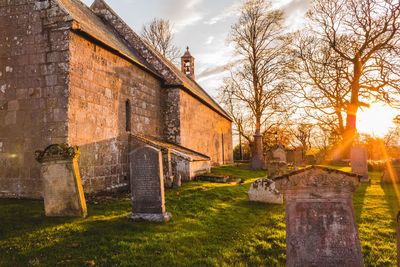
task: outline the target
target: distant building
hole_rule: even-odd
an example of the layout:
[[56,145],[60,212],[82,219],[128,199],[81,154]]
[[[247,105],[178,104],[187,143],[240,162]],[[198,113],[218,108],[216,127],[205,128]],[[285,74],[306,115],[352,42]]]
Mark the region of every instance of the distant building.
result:
[[96,0],[90,9],[78,0],[17,0],[0,2],[0,196],[39,198],[43,192],[40,174],[40,165],[35,161],[34,152],[54,143],[64,143],[81,146],[80,166],[85,192],[96,192],[118,188],[128,185],[128,154],[131,136],[135,136],[161,143],[170,144],[180,148],[182,153],[190,152],[202,160],[208,159],[214,165],[232,162],[232,147],[231,118],[195,81],[194,59],[187,50],[182,59],[182,71],[153,49],[125,24],[103,0]]

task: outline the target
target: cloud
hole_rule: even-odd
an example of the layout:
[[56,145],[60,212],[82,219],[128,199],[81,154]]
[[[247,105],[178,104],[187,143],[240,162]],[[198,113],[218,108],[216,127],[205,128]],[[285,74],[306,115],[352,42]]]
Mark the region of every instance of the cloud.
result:
[[212,43],[215,38],[214,36],[209,36],[206,41],[205,43],[206,45],[210,45]]
[[241,4],[241,2],[237,2],[232,5],[226,8],[219,14],[204,22],[205,24],[212,25],[216,24],[216,23],[224,21],[229,18],[233,16],[235,16],[239,14],[239,8]]
[[162,13],[164,14],[168,14],[168,18],[173,22],[174,26],[174,32],[179,32],[188,26],[192,25],[199,21],[203,20],[203,14],[200,13],[198,6],[205,0],[169,0],[167,4],[163,2]]
[[199,74],[198,73],[197,77],[199,80],[204,80],[210,77],[211,76],[217,75],[222,73],[226,71],[229,64],[223,64],[225,65],[213,66],[208,67]]

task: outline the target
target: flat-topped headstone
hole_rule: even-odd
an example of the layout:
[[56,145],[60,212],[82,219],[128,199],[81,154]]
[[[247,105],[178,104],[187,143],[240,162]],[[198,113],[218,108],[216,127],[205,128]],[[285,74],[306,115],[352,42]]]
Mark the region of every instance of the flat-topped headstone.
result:
[[359,146],[355,146],[351,148],[351,162],[352,172],[358,174],[362,176],[362,182],[369,182],[370,180],[368,174],[368,153],[366,148]]
[[41,163],[41,176],[43,180],[44,191],[44,203],[46,216],[56,217],[60,216],[85,217],[87,216],[87,208],[78,165],[79,151],[79,147],[70,147],[65,144],[55,144],[48,146],[44,151],[36,151],[36,160]]
[[252,183],[248,192],[249,200],[251,201],[267,203],[279,204],[283,204],[283,195],[275,188],[275,184],[273,180],[264,178],[261,178],[256,180],[256,181]]
[[293,172],[274,179],[277,190],[284,192],[286,204],[286,248],[287,266],[363,266],[363,262],[352,202],[352,194],[359,184],[360,176],[352,174],[320,167],[311,167]]
[[163,170],[162,155],[161,150],[147,145],[144,145],[130,152],[129,156],[131,189],[132,201],[132,213],[128,218],[138,221],[145,220],[143,221],[164,222],[170,220],[171,216],[165,209],[164,186]]

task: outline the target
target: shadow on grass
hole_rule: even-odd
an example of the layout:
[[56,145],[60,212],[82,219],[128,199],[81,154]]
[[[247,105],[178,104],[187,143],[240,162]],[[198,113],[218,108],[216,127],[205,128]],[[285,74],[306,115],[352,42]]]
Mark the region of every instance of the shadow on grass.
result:
[[[84,220],[58,218],[57,220],[43,217],[42,210],[35,226],[29,223],[43,207],[35,203],[23,201],[14,203],[9,209],[5,219],[8,224],[24,218],[18,232],[8,225],[5,229],[5,238],[0,241],[0,265],[8,265],[25,266],[29,265],[48,266],[60,265],[81,266],[88,261],[92,261],[101,266],[117,265],[122,266],[197,266],[232,265],[239,263],[255,265],[285,265],[285,230],[283,206],[252,203],[246,200],[249,181],[239,186],[223,185],[197,182],[186,184],[181,188],[168,191],[166,196],[167,210],[173,213],[173,220],[167,224],[132,223],[125,218],[130,212],[130,201],[121,201],[105,205],[89,205],[90,217]],[[33,208],[31,213],[20,212],[21,205],[28,209]]]

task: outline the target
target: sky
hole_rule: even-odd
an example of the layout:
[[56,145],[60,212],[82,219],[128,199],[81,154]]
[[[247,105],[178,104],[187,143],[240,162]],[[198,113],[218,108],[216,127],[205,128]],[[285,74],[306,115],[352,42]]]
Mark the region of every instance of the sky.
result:
[[[189,45],[191,54],[195,57],[195,72],[197,82],[211,95],[215,97],[218,93],[218,89],[222,83],[223,77],[227,75],[224,71],[225,66],[233,59],[233,49],[226,40],[229,33],[231,25],[235,23],[238,17],[238,9],[243,1],[239,0],[131,0],[105,0],[111,8],[115,10],[118,15],[139,34],[144,24],[149,23],[154,17],[168,19],[173,23],[175,34],[175,43],[181,50],[183,54],[185,48]],[[284,9],[286,13],[288,26],[295,27],[301,25],[308,4],[308,0],[274,0],[270,2],[276,7],[280,7]],[[90,6],[93,0],[83,0],[84,3]]]

